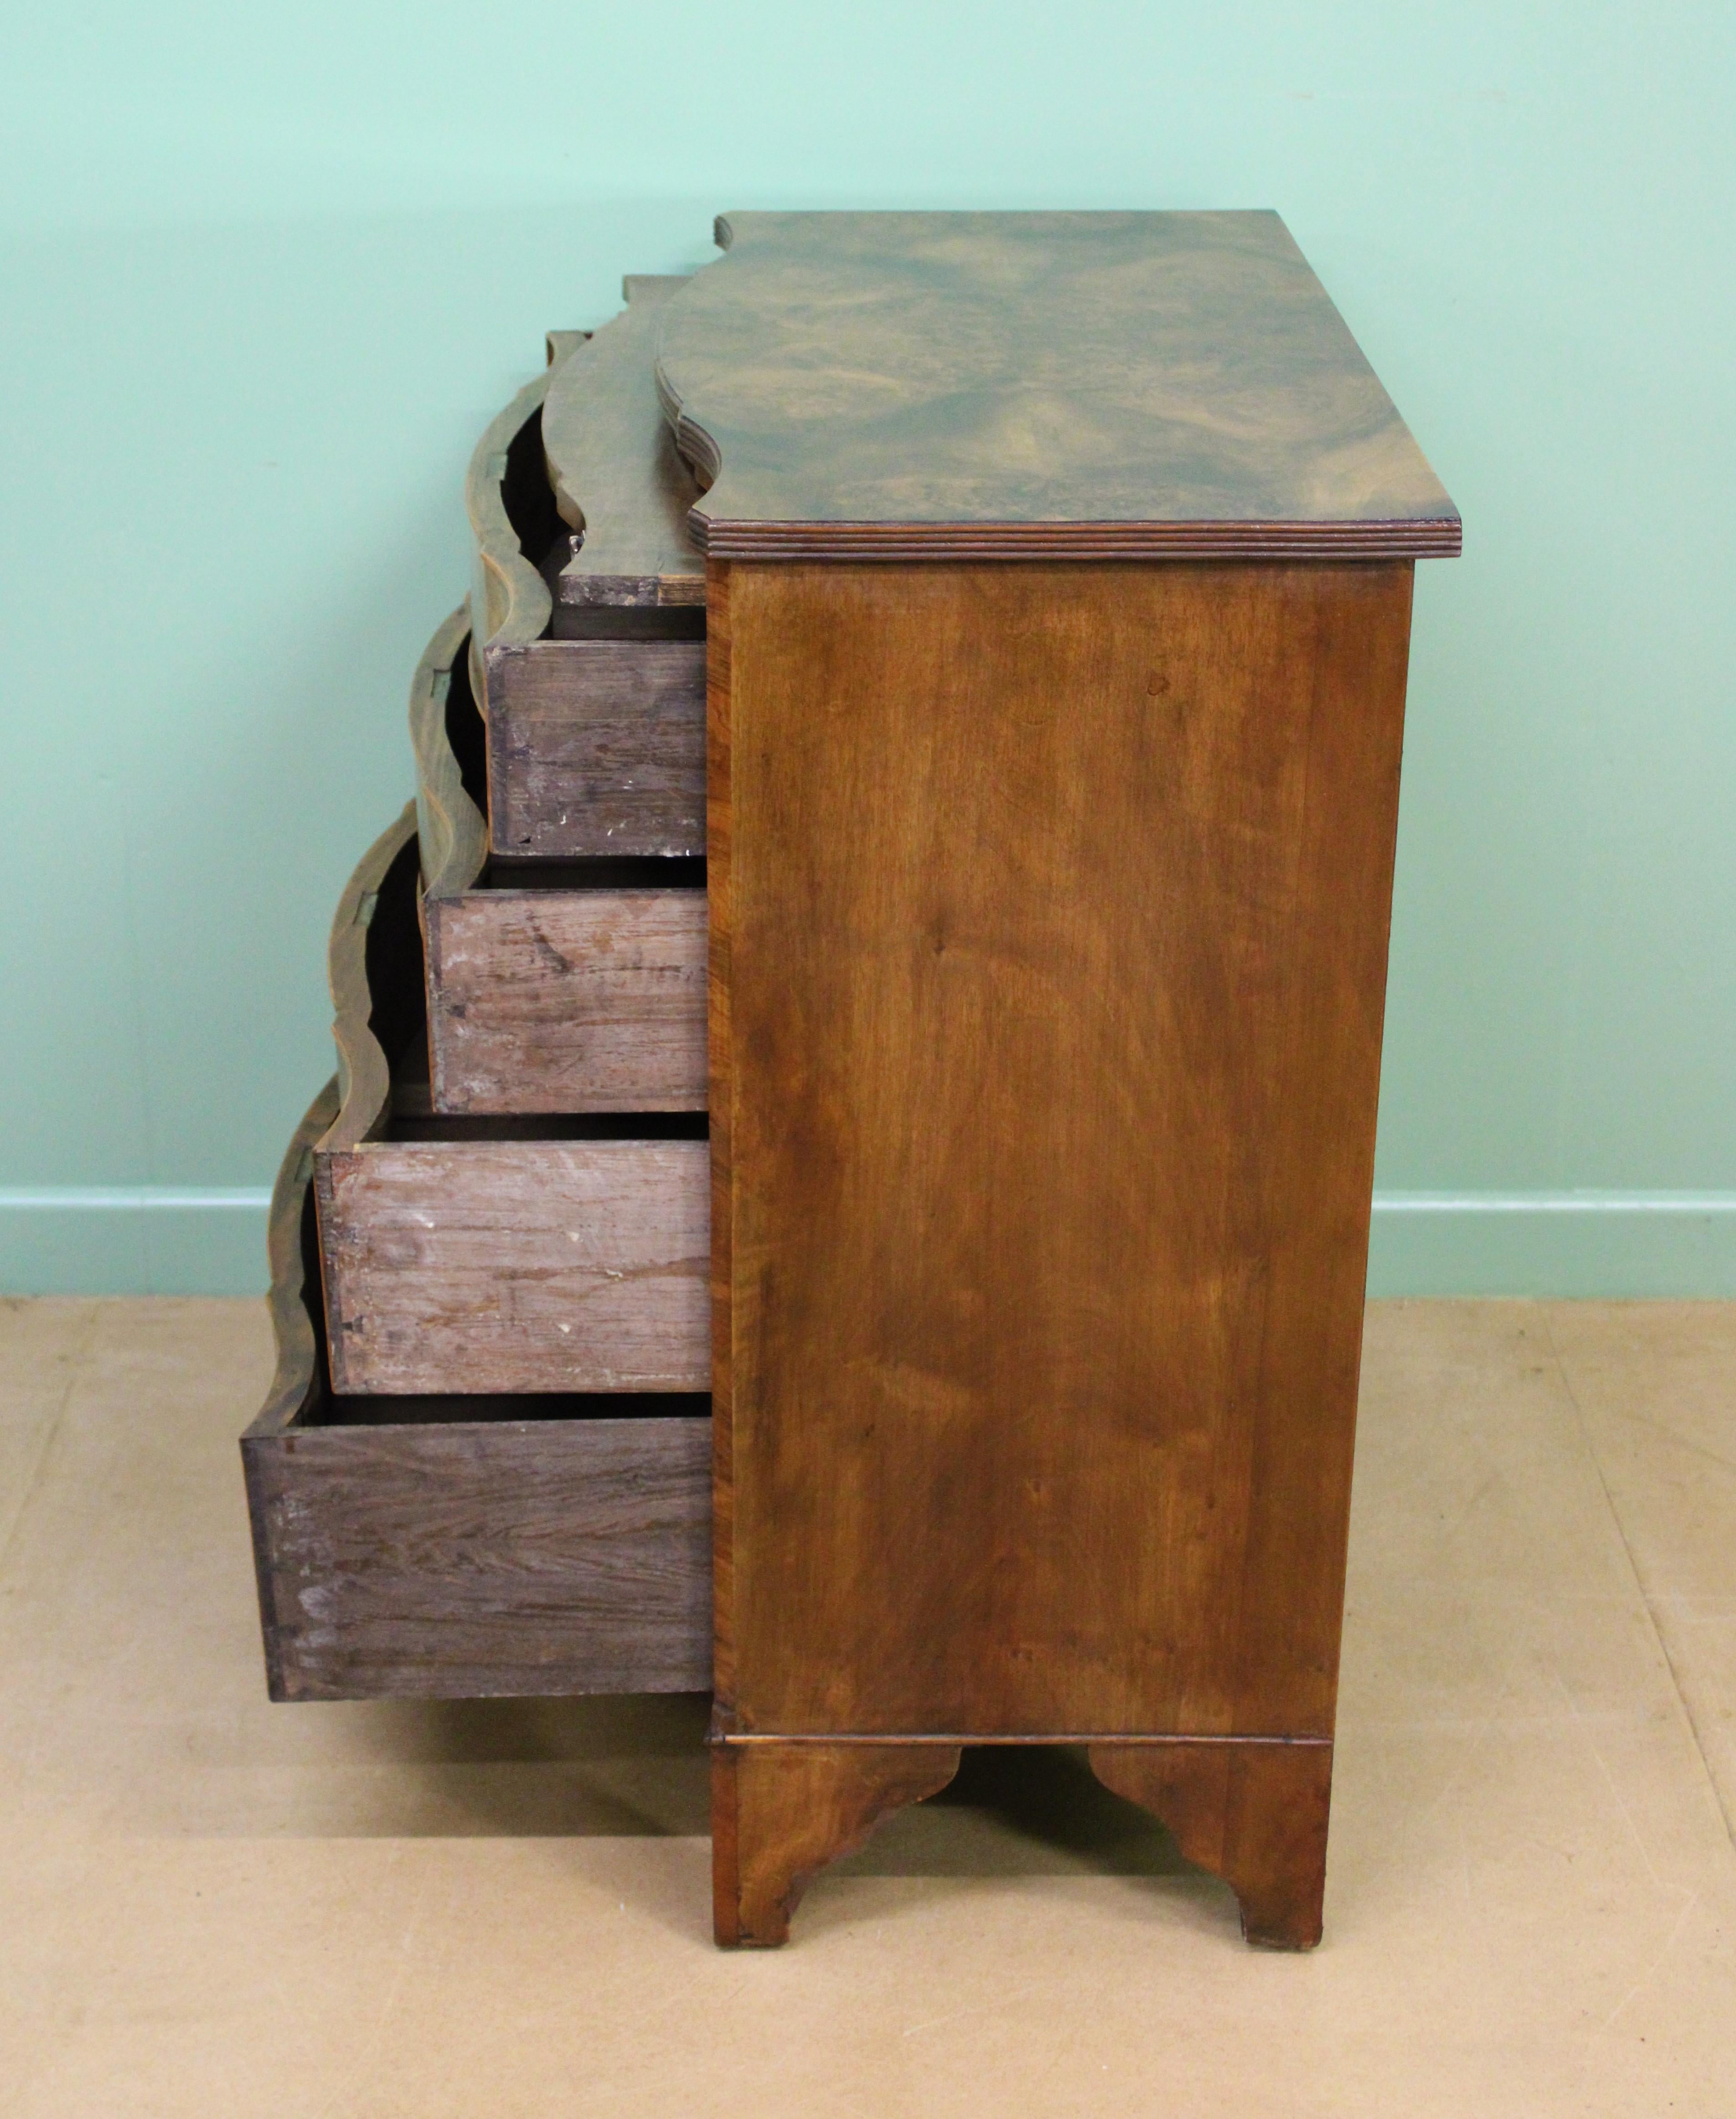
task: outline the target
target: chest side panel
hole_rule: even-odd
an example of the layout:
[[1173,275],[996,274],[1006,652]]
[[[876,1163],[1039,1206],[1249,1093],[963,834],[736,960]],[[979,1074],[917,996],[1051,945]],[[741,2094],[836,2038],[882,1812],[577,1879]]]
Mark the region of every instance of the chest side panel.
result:
[[1316,1733],[1331,1730],[1364,1280],[1409,608],[1409,566],[925,567],[736,565],[728,568],[729,650],[713,803],[729,814],[726,949],[713,956],[713,1127],[725,1096],[717,1208],[726,1215],[717,1410],[730,1475],[727,1537],[720,1520],[720,1699],[741,1729],[773,1732]]

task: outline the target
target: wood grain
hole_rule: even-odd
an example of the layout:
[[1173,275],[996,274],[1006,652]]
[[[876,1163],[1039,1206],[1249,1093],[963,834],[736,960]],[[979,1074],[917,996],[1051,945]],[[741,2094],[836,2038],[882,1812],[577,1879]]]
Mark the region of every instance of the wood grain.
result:
[[1364,1278],[1411,582],[1409,567],[750,567],[734,563],[714,588],[712,828],[717,1669],[726,1732],[1330,1736],[1333,1719]]
[[364,854],[340,898],[327,944],[328,979],[334,1008],[333,1035],[337,1053],[339,1110],[320,1147],[332,1151],[350,1148],[381,1134],[392,1120],[394,1073],[425,1075],[425,1004],[421,953],[415,925],[415,886],[418,867],[415,804],[411,802]]
[[476,704],[466,617],[461,610],[437,630],[412,679],[410,712],[425,883],[435,896],[454,896],[477,881],[490,852],[503,859],[560,861],[643,856],[698,857],[704,850],[704,647],[702,641],[629,642],[549,640],[495,651],[488,657],[492,689],[486,723]]
[[707,1147],[699,1140],[466,1139],[429,1142],[389,1138],[315,1155],[334,1384],[341,1392],[694,1391],[708,1382]]
[[[646,874],[647,862],[606,860],[574,869],[515,866],[490,878],[488,832],[453,738],[454,716],[470,712],[466,612],[461,608],[435,633],[412,680],[409,716],[417,766],[417,816],[432,1107],[436,1113],[578,1113],[618,1111],[703,1111],[705,1099],[705,907],[703,881],[671,865],[670,887]],[[560,844],[611,846],[624,818],[569,803]],[[549,771],[547,751],[533,748],[524,754],[534,775]],[[594,825],[588,839],[571,828],[575,805]],[[690,777],[703,787],[703,757]],[[696,701],[693,743],[701,741]],[[653,831],[661,851],[670,834]]]
[[313,1155],[333,1383],[338,1392],[693,1391],[705,1389],[708,1364],[708,1176],[703,1119],[644,1115],[634,1120],[426,1117],[425,985],[416,904],[417,851],[412,806],[364,856],[339,906],[330,949],[342,1101]]
[[[682,748],[683,713],[698,721],[703,661],[703,573],[684,524],[693,488],[657,410],[648,345],[623,336],[550,333],[550,370],[527,387],[484,433],[466,483],[477,559],[468,661],[470,694],[489,724],[488,791],[470,791],[490,818],[494,850],[504,855],[698,851],[688,788],[700,740],[695,726]],[[577,449],[590,515],[577,536],[560,518],[545,436],[550,401],[576,363],[583,378],[555,406],[556,457],[564,420],[569,461]],[[639,341],[672,281],[629,279]],[[618,651],[629,640],[648,651],[637,668]],[[599,656],[567,651],[576,641],[603,645]],[[449,707],[462,714],[453,673]]]
[[409,704],[409,726],[416,772],[415,809],[420,873],[425,893],[437,897],[454,897],[471,888],[483,873],[489,851],[485,792],[466,785],[464,766],[451,731],[454,684],[465,694],[461,705],[471,710],[467,661],[470,628],[469,607],[465,604],[454,611],[435,632],[413,674]]
[[260,1412],[248,1431],[248,1438],[281,1434],[295,1420],[314,1414],[327,1393],[324,1316],[319,1291],[317,1242],[310,1222],[313,1149],[337,1116],[340,1099],[335,1077],[318,1092],[293,1135],[276,1175],[267,1222],[268,1307],[275,1350],[274,1375]]
[[[485,429],[472,453],[466,477],[465,499],[473,536],[475,571],[471,602],[478,649],[520,645],[539,638],[548,629],[553,605],[538,561],[540,546],[555,527],[542,520],[528,540],[509,507],[508,482],[515,456],[536,455],[541,450],[541,413],[556,369],[552,366],[526,385]],[[583,343],[565,355],[562,368],[584,354]]]
[[577,535],[552,582],[555,631],[564,637],[583,637],[588,618],[599,610],[703,605],[703,565],[687,528],[687,514],[699,492],[662,418],[653,373],[657,312],[685,280],[636,275],[625,283],[629,305],[563,365],[550,389],[541,421],[548,473],[560,513]]
[[1460,518],[1325,293],[1275,213],[760,213],[727,216],[717,226],[726,257],[699,272],[661,310],[657,379],[680,448],[708,489],[689,517],[695,540],[711,558],[947,559],[1393,558],[1458,551]]
[[933,1746],[717,1743],[713,1750],[714,1930],[720,1945],[774,1947],[787,1940],[791,1914],[815,1872],[861,1843],[892,1811],[936,1794],[955,1777],[961,1756],[958,1747]]
[[484,888],[444,899],[426,895],[423,909],[427,946],[434,1110],[444,1113],[564,1113],[703,1111],[706,1099],[706,902],[704,888]]
[[491,656],[489,671],[488,766],[491,845],[499,855],[555,860],[614,855],[695,855],[704,852],[704,644],[701,642],[548,640]]
[[1093,1744],[1088,1753],[1093,1769],[1107,1787],[1156,1815],[1170,1829],[1184,1857],[1225,1879],[1237,1895],[1244,1936],[1252,1944],[1281,1950],[1311,1950],[1321,1939],[1332,1760],[1330,1743]]
[[[468,693],[486,722],[485,786],[467,790],[478,814],[487,810],[490,846],[501,857],[558,859],[703,852],[703,568],[684,526],[694,489],[661,419],[650,366],[656,307],[677,281],[630,279],[629,311],[592,337],[550,334],[550,370],[520,392],[478,442],[466,489],[480,571],[471,597]],[[439,730],[466,709],[443,629],[412,723],[429,784],[441,775]],[[430,845],[435,895],[448,896],[475,879],[460,873],[477,853],[462,803],[425,819],[430,833],[448,823],[457,836]],[[577,539],[556,512],[557,497],[580,531]]]
[[708,1685],[708,1420],[616,1418],[313,1428],[256,1449],[253,1486],[260,1540],[269,1557],[280,1698],[456,1697],[703,1690]]
[[735,1495],[732,1422],[716,1417],[716,1407],[733,1403],[735,1171],[733,1094],[737,1068],[731,1006],[735,867],[731,827],[733,656],[730,606],[731,567],[715,561],[708,565],[707,798],[708,946],[708,1101],[711,1154],[710,1237],[711,1373],[713,1398],[713,1481],[714,1688],[722,1711],[719,1728],[726,1730],[734,1722]]
[[318,1097],[295,1134],[279,1174],[268,1229],[277,1366],[264,1406],[242,1441],[269,1689],[276,1699],[702,1690],[709,1685],[709,1427],[703,1411],[657,1418],[621,1418],[575,1396],[420,1400],[333,1398],[329,1384],[311,1188],[314,1144],[336,1115],[336,1083]]

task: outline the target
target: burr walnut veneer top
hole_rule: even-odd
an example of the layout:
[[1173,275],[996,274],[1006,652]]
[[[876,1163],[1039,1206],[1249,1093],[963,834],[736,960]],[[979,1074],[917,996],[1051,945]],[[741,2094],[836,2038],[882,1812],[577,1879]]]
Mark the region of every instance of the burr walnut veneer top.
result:
[[695,540],[712,558],[913,559],[1399,558],[1457,552],[1460,519],[1346,326],[1274,212],[1183,213],[750,213],[718,220],[726,257],[696,274],[660,308],[656,381],[680,447],[707,487],[689,518]]

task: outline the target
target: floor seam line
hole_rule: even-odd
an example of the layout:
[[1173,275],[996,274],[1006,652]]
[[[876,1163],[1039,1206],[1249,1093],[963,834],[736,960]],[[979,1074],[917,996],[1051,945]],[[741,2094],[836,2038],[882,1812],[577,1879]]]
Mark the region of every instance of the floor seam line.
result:
[[71,1357],[71,1369],[58,1402],[45,1423],[39,1443],[20,1486],[16,1505],[0,1533],[0,1572],[3,1570],[26,1516],[42,1481],[44,1468],[53,1442],[61,1430],[70,1402],[86,1365],[91,1342],[96,1336],[100,1313],[93,1302],[75,1353]]
[[1551,1355],[1574,1413],[1644,1610],[1660,1653],[1733,1851],[1736,1851],[1736,1821],[1708,1756],[1698,1718],[1684,1691],[1677,1664],[1659,1621],[1658,1615],[1591,1435],[1585,1412],[1556,1340],[1548,1304],[1540,1304]]

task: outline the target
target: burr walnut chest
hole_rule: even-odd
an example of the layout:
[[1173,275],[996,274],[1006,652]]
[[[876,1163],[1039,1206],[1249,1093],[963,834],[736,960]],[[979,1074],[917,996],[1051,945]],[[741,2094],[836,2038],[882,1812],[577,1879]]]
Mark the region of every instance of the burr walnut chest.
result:
[[340,1073],[296,1134],[273,1211],[279,1376],[244,1444],[268,1667],[277,1697],[712,1688],[715,1931],[723,1944],[778,1944],[805,1880],[894,1808],[944,1787],[967,1746],[1069,1744],[1235,1889],[1251,1940],[1306,1948],[1321,1924],[1413,561],[1458,551],[1459,516],[1279,218],[1236,214],[750,214],[717,224],[725,256],[685,280],[629,278],[624,312],[595,332],[552,336],[550,368],[487,430],[470,471],[476,585],[430,644],[411,689],[418,800],[363,859],[332,934]]
[[728,252],[662,308],[656,374],[680,451],[706,487],[690,517],[707,560],[714,1509],[715,1919],[724,1941],[777,1942],[801,1882],[888,1809],[943,1786],[966,1744],[1070,1742],[1236,1888],[1251,1940],[1299,1947],[1319,1937],[1413,559],[1458,549],[1458,516],[1278,217],[1232,215],[746,215],[719,226]]

